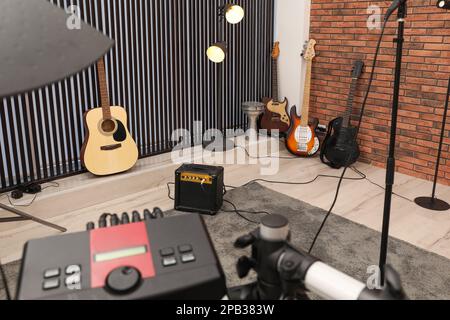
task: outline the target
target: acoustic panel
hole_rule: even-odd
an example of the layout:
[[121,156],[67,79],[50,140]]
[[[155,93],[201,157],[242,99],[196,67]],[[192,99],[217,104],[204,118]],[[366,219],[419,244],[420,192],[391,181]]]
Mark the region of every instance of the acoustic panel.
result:
[[[105,57],[106,68],[111,104],[123,106],[128,113],[128,127],[138,146],[141,158],[170,151],[175,144],[171,139],[172,132],[177,129],[187,129],[193,134],[196,120],[202,122],[200,135],[210,128],[218,128],[218,66],[207,60],[206,49],[219,38],[217,8],[224,3],[218,0],[63,0],[48,0],[53,4],[65,9],[71,5],[78,6],[83,20],[115,41],[115,45]],[[21,184],[33,181],[41,182],[84,172],[80,162],[80,151],[86,133],[83,123],[83,115],[88,109],[100,106],[95,65],[63,81],[29,93],[0,100],[0,190],[5,191]],[[271,53],[273,42],[273,24],[274,0],[238,0],[233,2],[245,8],[246,16],[239,25],[226,24],[225,34],[230,49],[223,66],[223,116],[225,127],[237,129],[246,127],[246,119],[241,109],[242,102],[261,99],[270,94],[271,74]],[[194,136],[196,144],[201,142],[201,137]]]

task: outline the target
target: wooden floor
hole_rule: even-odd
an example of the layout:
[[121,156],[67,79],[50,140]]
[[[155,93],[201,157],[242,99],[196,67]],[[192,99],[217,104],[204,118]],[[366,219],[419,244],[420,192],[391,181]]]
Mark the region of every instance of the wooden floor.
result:
[[[84,230],[87,221],[96,221],[103,212],[120,213],[126,211],[141,210],[158,206],[165,210],[173,208],[173,202],[168,198],[167,183],[174,181],[174,171],[179,165],[172,162],[170,153],[152,158],[141,160],[131,172],[106,178],[97,178],[89,174],[85,174],[61,180],[58,188],[47,188],[31,206],[22,209],[29,213],[65,227],[71,232]],[[450,258],[450,212],[438,213],[422,209],[410,201],[394,196],[392,210],[391,235],[434,253]],[[384,190],[366,181],[344,181],[334,213],[377,230],[381,229],[384,195]],[[258,178],[296,182],[308,181],[320,174],[340,175],[340,171],[330,169],[322,164],[318,158],[310,159],[280,159],[280,172],[275,176],[261,176],[261,167],[267,166],[267,158],[263,165],[253,158],[253,164],[238,164],[224,165],[226,185],[239,186],[253,179]],[[0,225],[0,257],[4,263],[20,259],[24,243],[29,239],[58,234],[58,232],[31,222],[14,222]],[[315,183],[303,186],[262,184],[274,190],[309,203],[315,206],[328,210],[334,197],[338,179],[320,178]],[[395,192],[409,199],[430,194],[431,183],[401,174],[396,174]],[[385,171],[359,162],[356,167],[368,176],[371,181],[383,185],[385,178]],[[440,186],[438,193],[440,198],[450,201],[450,187]],[[228,157],[240,151],[242,157],[243,150],[238,148],[227,153]],[[196,163],[207,162],[212,158],[208,157],[204,159],[195,159]],[[201,153],[201,149],[197,149],[192,152],[197,158]],[[349,171],[346,176],[357,177],[354,172]],[[0,210],[0,217],[11,216]],[[280,155],[290,157],[284,149]],[[25,198],[21,203],[26,203],[31,199]],[[3,197],[2,203],[7,203]]]

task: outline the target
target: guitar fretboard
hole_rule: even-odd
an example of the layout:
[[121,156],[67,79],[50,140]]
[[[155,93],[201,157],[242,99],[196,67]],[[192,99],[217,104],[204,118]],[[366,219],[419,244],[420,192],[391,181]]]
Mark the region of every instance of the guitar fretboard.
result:
[[110,106],[109,94],[105,67],[104,58],[102,57],[97,63],[97,73],[100,93],[101,99],[101,104],[103,115],[103,119],[105,120],[110,119],[112,118]]
[[308,126],[309,122],[310,97],[311,85],[311,83],[312,59],[307,61],[307,66],[306,73],[304,90],[303,103],[301,116],[302,116],[301,122],[301,126],[304,127]]
[[279,100],[278,83],[278,60],[273,58],[272,61],[272,99],[276,102],[280,101]]
[[342,127],[345,128],[349,128],[350,126],[351,116],[353,112],[354,94],[356,90],[357,82],[358,78],[353,78],[352,80],[349,97],[347,102],[347,106],[346,111],[343,116],[343,122]]

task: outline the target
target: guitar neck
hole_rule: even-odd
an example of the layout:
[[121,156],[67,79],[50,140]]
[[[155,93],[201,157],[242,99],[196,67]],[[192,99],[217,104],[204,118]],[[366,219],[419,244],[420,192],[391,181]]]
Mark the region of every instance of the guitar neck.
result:
[[312,60],[309,60],[308,62],[307,60],[307,65],[305,81],[303,100],[303,103],[301,117],[302,117],[301,122],[301,126],[304,127],[308,126],[309,122],[310,97],[311,85],[312,62]]
[[279,100],[279,96],[278,79],[278,60],[276,59],[272,59],[272,99],[276,102],[280,101]]
[[353,78],[352,80],[349,97],[347,102],[347,106],[346,111],[343,117],[343,122],[342,126],[347,129],[350,125],[351,116],[353,111],[354,96],[356,89],[357,82],[358,78]]
[[112,118],[110,104],[108,87],[105,67],[104,58],[102,57],[97,63],[97,73],[100,93],[101,101],[101,106],[103,113],[103,118],[104,120]]

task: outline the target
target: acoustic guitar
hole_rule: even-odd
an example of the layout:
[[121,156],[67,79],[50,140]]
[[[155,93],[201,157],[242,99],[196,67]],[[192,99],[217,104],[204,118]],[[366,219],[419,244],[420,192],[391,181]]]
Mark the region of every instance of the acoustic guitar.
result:
[[291,109],[291,124],[286,141],[287,148],[292,154],[303,157],[307,157],[315,155],[318,151],[320,147],[320,142],[315,133],[318,125],[318,121],[314,121],[313,125],[309,121],[310,95],[311,85],[311,80],[312,62],[316,55],[315,50],[316,41],[312,39],[305,45],[305,50],[302,54],[306,62],[306,75],[302,110],[301,117],[298,116],[295,106]]
[[126,171],[132,168],[136,163],[138,159],[138,149],[126,126],[127,120],[127,114],[124,108],[117,106],[110,106],[109,94],[107,84],[105,66],[103,58],[98,61],[97,66],[98,79],[101,98],[101,108],[95,108],[86,112],[84,116],[84,121],[87,133],[81,153],[81,159],[83,164],[87,170],[95,175],[102,176],[110,175]]
[[321,152],[321,158],[322,162],[336,169],[351,165],[356,162],[360,155],[360,150],[356,138],[358,132],[357,128],[351,126],[351,116],[353,112],[353,106],[354,96],[358,79],[360,78],[364,67],[364,62],[359,60],[354,63],[352,71],[352,81],[345,114],[341,117],[335,119],[330,122],[326,138],[325,138]]
[[260,125],[262,129],[266,129],[270,133],[272,133],[272,130],[277,130],[281,133],[286,133],[288,130],[290,125],[290,121],[287,110],[288,104],[288,100],[284,99],[281,103],[279,100],[278,73],[278,60],[280,55],[279,42],[276,42],[273,49],[272,56],[272,98],[263,98],[263,102],[265,105],[265,110],[263,115],[261,119]]

